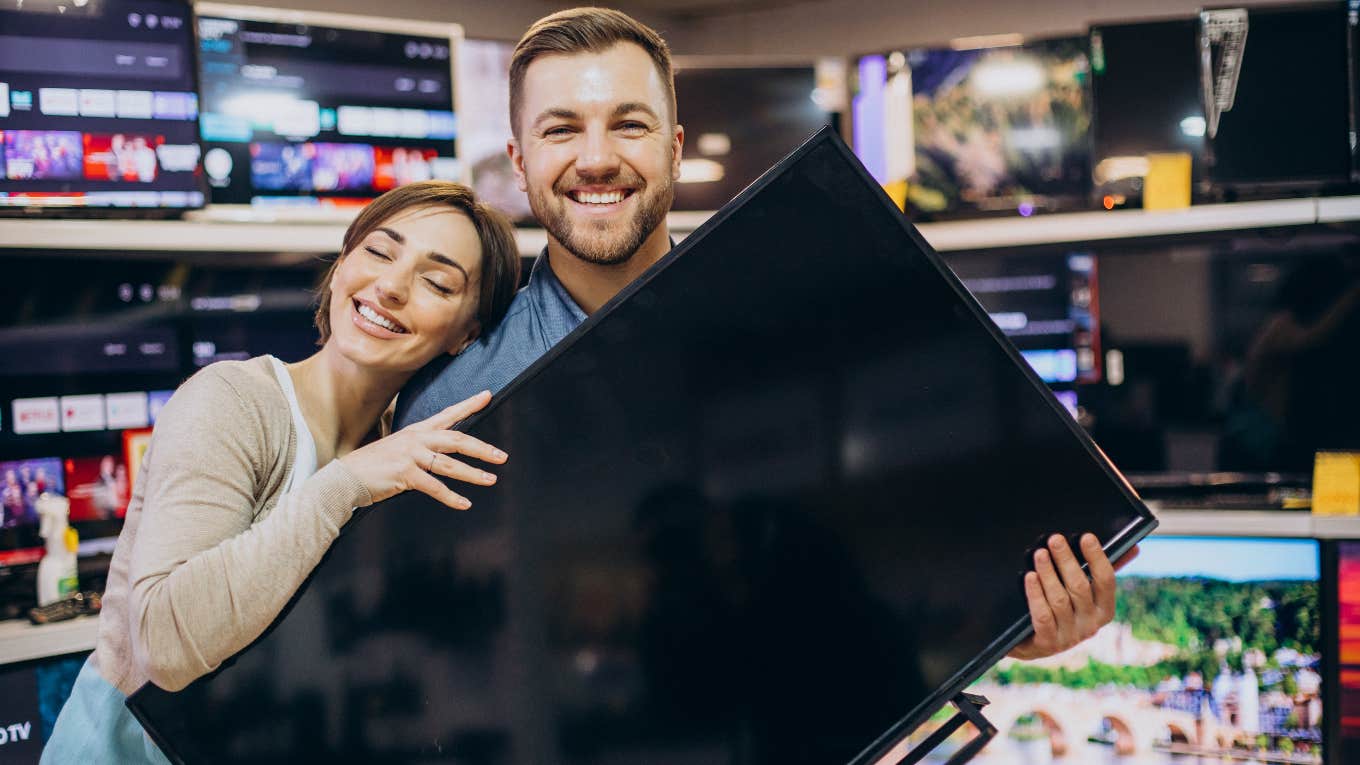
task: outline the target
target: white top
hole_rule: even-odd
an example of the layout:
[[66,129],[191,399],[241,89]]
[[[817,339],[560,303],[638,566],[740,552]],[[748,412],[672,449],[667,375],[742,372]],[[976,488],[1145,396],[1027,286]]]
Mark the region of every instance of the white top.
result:
[[284,363],[271,355],[269,357],[292,414],[293,424],[296,434],[296,448],[294,462],[289,476],[282,490],[286,493],[292,491],[316,472],[317,466],[316,446],[308,425],[302,415],[293,383]]

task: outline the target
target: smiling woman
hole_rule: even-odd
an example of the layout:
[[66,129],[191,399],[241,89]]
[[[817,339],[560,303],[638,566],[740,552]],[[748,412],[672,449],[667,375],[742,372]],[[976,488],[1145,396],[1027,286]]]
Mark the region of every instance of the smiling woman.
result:
[[288,365],[270,356],[212,364],[184,383],[164,407],[142,464],[109,573],[96,649],[82,670],[43,753],[43,762],[166,762],[124,706],[125,696],[149,681],[170,691],[181,689],[254,641],[275,620],[357,509],[407,490],[421,491],[458,510],[471,505],[438,477],[482,485],[494,484],[496,476],[468,462],[504,463],[507,454],[450,428],[491,400],[485,391],[393,434],[384,434],[380,419],[398,390],[416,370],[442,353],[456,354],[500,321],[518,284],[519,258],[509,224],[458,183],[426,182],[399,188],[373,201],[348,228],[340,255],[322,280],[316,322],[322,347],[310,358]]

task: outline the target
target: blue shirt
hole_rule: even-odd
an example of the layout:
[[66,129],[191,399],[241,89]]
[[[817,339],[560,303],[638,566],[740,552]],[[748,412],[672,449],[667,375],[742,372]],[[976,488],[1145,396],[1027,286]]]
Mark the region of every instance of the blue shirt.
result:
[[564,338],[587,318],[587,314],[578,306],[552,272],[545,249],[533,266],[528,284],[513,299],[506,315],[494,331],[483,339],[471,344],[457,356],[442,356],[422,368],[405,386],[397,399],[394,426],[398,428],[429,418],[445,408],[484,390],[499,391],[554,345]]

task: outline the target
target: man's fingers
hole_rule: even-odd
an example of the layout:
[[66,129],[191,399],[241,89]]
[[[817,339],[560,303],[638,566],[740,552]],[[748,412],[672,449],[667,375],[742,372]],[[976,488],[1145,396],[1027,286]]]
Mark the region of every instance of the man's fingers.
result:
[[447,430],[462,420],[485,407],[491,399],[490,391],[483,391],[455,404],[450,406],[429,418],[413,425],[419,429],[440,430]]
[[1072,599],[1074,608],[1079,616],[1090,612],[1093,604],[1091,586],[1075,555],[1064,537],[1060,535],[1053,535],[1049,541],[1049,550],[1067,592]]
[[1056,644],[1058,639],[1057,621],[1052,611],[1039,577],[1035,572],[1027,572],[1024,577],[1024,586],[1034,633],[1034,641],[1037,647],[1046,647]]
[[430,464],[430,472],[450,478],[472,484],[487,486],[494,484],[496,480],[496,475],[472,466],[443,454],[431,452],[432,460]]
[[1073,612],[1073,604],[1053,564],[1051,553],[1046,549],[1041,549],[1035,555],[1035,568],[1046,599],[1055,617],[1061,620],[1066,616],[1070,616]]
[[458,431],[437,430],[424,437],[428,447],[434,451],[446,454],[455,453],[483,461],[498,464],[504,463],[509,457],[503,451],[474,437]]
[[450,489],[438,479],[423,470],[418,472],[411,482],[413,489],[420,491],[449,507],[459,510],[467,510],[471,505],[470,501]]

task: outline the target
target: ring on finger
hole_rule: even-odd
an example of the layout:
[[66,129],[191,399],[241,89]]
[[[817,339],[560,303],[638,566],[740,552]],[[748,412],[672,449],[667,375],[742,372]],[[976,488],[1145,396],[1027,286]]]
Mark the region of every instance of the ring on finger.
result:
[[438,457],[439,456],[437,452],[432,452],[426,471],[432,473],[434,472],[434,465]]

